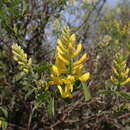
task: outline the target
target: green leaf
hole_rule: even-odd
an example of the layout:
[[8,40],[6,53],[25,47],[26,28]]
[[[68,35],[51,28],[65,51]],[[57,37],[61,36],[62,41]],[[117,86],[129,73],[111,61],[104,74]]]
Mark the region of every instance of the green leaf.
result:
[[99,90],[98,93],[101,94],[107,94],[105,95],[110,94],[117,94],[117,91],[111,90]]
[[130,100],[130,93],[125,93],[120,91],[108,90],[101,90],[97,93],[102,94],[115,94],[119,96],[128,100]]
[[6,107],[4,106],[0,106],[0,111],[1,111],[7,119],[8,116],[8,112]]
[[27,4],[25,0],[23,0],[23,7],[22,14],[23,16],[26,11],[27,9]]
[[23,72],[19,72],[15,74],[13,78],[13,81],[17,82],[18,81],[22,79],[24,77],[25,73]]
[[54,98],[51,98],[49,102],[47,110],[48,112],[48,114],[50,117],[54,117],[55,112],[54,107]]
[[45,72],[50,73],[50,71],[51,65],[47,63],[41,63],[37,68],[36,66],[36,71],[39,73],[41,73]]
[[120,96],[128,100],[130,100],[130,93],[118,92]]
[[83,87],[84,97],[85,97],[85,101],[87,101],[91,100],[92,96],[91,97],[91,92],[89,87],[87,87],[85,83],[82,83]]

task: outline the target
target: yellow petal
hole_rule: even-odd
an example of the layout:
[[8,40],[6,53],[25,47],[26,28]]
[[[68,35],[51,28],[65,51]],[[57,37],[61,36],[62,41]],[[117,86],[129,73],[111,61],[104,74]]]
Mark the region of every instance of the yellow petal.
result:
[[114,73],[118,76],[119,76],[119,73],[118,73],[116,68],[114,67],[112,68]]
[[57,52],[61,54],[65,54],[64,53],[58,45],[57,47]]
[[69,80],[63,80],[64,82],[64,84],[70,84],[72,82]]
[[58,88],[62,97],[64,97],[64,93],[62,88],[59,84],[58,87]]
[[65,98],[72,98],[72,94],[71,93],[73,90],[73,86],[69,85],[66,85],[65,88]]
[[58,38],[57,42],[60,48],[65,52],[67,51],[63,45],[61,40],[59,39]]
[[110,78],[113,84],[118,85],[118,80],[112,76]]
[[48,84],[50,85],[54,85],[55,84],[54,81],[49,81]]
[[83,69],[83,65],[81,64],[73,68],[72,73],[73,74],[77,74],[81,73]]
[[73,84],[67,84],[66,87],[68,91],[72,92],[73,90]]
[[130,82],[130,78],[128,78],[123,82],[121,84],[122,86],[125,85]]
[[70,53],[68,53],[70,57],[72,56],[74,52],[74,48],[72,46],[70,42],[68,46],[68,52]]
[[74,34],[72,34],[70,38],[71,44],[73,47],[74,47],[76,39],[76,35]]
[[78,56],[79,52],[80,53],[82,48],[82,44],[80,43],[79,43],[76,50],[73,55],[74,57]]
[[60,77],[52,76],[52,80],[55,82],[53,83],[59,85],[64,83],[63,82],[63,81]]
[[28,63],[29,67],[30,66],[32,65],[32,60],[33,59],[29,58]]
[[86,52],[80,59],[73,64],[73,66],[75,66],[85,62],[86,60],[86,56],[87,58]]
[[60,74],[58,68],[54,65],[52,66],[52,70],[54,74],[54,75],[59,76]]
[[124,71],[126,72],[122,72],[121,75],[123,78],[127,78],[129,73],[129,68],[128,68]]
[[67,79],[71,81],[72,82],[76,81],[75,80],[74,76],[70,75],[68,75]]
[[67,70],[66,65],[63,61],[62,62],[58,56],[56,58],[55,66],[56,65],[60,73],[60,74],[65,73],[67,73]]
[[58,85],[58,88],[63,99],[64,98],[72,98],[72,94],[70,92],[67,88],[67,86],[64,91],[60,85]]
[[64,69],[66,68],[64,62],[58,57],[60,56],[56,56],[56,63],[55,61],[56,66]]
[[69,61],[65,59],[62,55],[58,53],[58,57],[59,57],[61,61],[68,65],[69,63]]
[[79,77],[79,79],[81,82],[85,82],[89,79],[90,75],[89,71],[88,73],[86,73]]
[[29,73],[29,70],[24,68],[23,70],[25,73]]

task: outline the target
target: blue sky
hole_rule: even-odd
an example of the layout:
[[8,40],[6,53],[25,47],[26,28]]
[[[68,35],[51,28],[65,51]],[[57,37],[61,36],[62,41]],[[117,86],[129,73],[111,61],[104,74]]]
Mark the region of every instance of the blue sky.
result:
[[114,6],[116,5],[117,0],[107,0],[107,2],[111,7],[111,5]]

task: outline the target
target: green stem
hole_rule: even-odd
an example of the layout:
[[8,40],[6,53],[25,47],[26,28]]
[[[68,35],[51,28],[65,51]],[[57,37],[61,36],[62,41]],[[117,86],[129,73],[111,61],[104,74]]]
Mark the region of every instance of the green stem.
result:
[[85,85],[87,84],[83,83],[82,82],[83,89],[85,100],[86,101],[87,101],[91,100],[92,96],[91,95],[90,88]]
[[70,58],[69,61],[70,62],[69,69],[69,74],[73,73],[72,72],[72,58]]

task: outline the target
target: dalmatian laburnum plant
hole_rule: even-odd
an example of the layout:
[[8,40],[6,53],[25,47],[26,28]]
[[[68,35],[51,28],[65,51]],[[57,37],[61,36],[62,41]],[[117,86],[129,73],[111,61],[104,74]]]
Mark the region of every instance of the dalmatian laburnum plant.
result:
[[21,47],[15,43],[12,45],[12,48],[13,58],[16,62],[17,61],[18,64],[20,69],[26,73],[28,73],[32,72],[32,60],[30,57],[28,60],[27,55]]
[[73,97],[72,93],[73,91],[73,87],[76,80],[80,80],[81,82],[85,82],[89,79],[90,75],[90,73],[89,72],[85,72],[83,71],[84,67],[84,64],[86,60],[87,56],[87,54],[85,53],[77,60],[80,53],[82,49],[82,45],[81,41],[76,47],[76,36],[75,34],[71,34],[71,32],[68,26],[67,26],[63,29],[61,39],[58,39],[57,42],[57,47],[56,52],[57,50],[56,56],[55,63],[52,67],[51,81],[48,83],[52,85],[57,85],[57,86],[62,97],[63,98],[71,98]]
[[128,76],[129,72],[130,71],[128,67],[126,67],[126,58],[123,57],[125,56],[122,56],[119,52],[115,57],[114,61],[113,62],[113,68],[112,66],[113,72],[113,76],[111,76],[111,79],[112,83],[118,87],[119,90],[120,88],[120,87],[125,85],[130,82],[130,77]]

